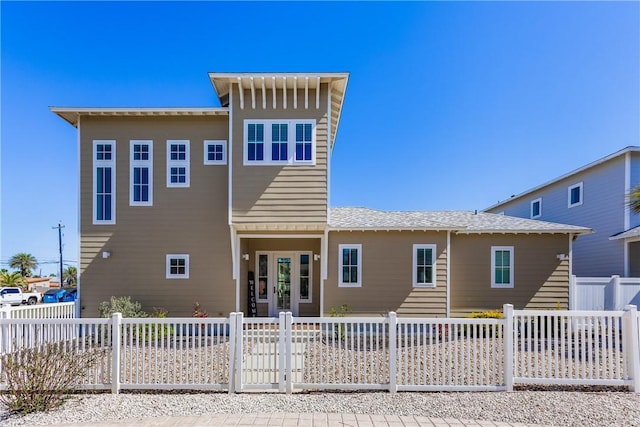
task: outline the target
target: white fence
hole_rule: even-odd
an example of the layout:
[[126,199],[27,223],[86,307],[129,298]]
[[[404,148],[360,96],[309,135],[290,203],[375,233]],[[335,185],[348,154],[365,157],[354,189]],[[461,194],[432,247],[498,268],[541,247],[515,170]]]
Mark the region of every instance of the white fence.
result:
[[[424,390],[512,390],[515,384],[580,384],[625,386],[640,393],[640,319],[635,306],[627,306],[624,311],[540,311],[516,310],[505,304],[504,319],[397,318],[394,312],[385,317],[365,318],[299,318],[283,312],[278,318],[244,318],[242,313],[233,313],[227,318],[122,319],[119,313],[108,319],[0,319],[0,353],[4,355],[51,342],[66,342],[73,351],[96,353],[100,358],[76,387],[82,389],[109,389],[116,393],[122,389],[200,389],[236,392],[271,389],[283,392],[312,389],[415,391]],[[0,366],[0,389],[6,389],[6,380]]]
[[610,277],[581,277],[571,276],[570,285],[570,308],[576,310],[621,310],[627,305],[633,305],[640,306],[640,278],[626,278],[615,275]]
[[6,304],[1,306],[0,307],[0,319],[7,319],[11,318],[20,319],[36,319],[59,318],[76,318],[76,305],[79,302],[66,302],[64,303],[52,303],[32,305],[12,306]]

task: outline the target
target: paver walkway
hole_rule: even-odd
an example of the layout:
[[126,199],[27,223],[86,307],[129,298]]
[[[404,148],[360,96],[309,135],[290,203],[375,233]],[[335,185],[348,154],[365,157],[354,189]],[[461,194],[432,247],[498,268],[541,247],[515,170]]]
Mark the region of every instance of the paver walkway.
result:
[[414,416],[351,414],[298,413],[255,413],[251,414],[229,414],[207,415],[184,417],[172,417],[140,418],[121,421],[98,422],[65,424],[58,424],[57,427],[188,427],[246,426],[285,427],[294,426],[305,427],[449,427],[475,426],[490,427],[527,427],[538,426],[534,424],[511,423],[444,418],[431,418]]

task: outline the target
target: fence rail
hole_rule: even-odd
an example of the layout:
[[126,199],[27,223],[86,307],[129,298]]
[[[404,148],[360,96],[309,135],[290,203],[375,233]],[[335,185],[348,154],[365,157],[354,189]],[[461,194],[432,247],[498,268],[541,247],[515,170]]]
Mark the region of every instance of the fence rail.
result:
[[65,302],[63,303],[52,303],[32,305],[16,306],[4,305],[0,306],[0,319],[36,319],[59,318],[76,318],[76,305],[79,302]]
[[[99,355],[98,361],[77,384],[77,388],[110,389],[115,393],[122,389],[201,389],[234,392],[269,389],[284,392],[307,389],[377,390],[402,391],[443,390],[455,391],[472,390],[511,391],[515,384],[579,384],[627,386],[631,391],[640,392],[640,317],[635,306],[628,306],[622,311],[545,311],[513,310],[513,306],[505,305],[502,319],[399,318],[392,312],[387,317],[355,318],[294,317],[289,313],[280,313],[279,318],[244,318],[243,313],[231,313],[228,318],[123,319],[118,312],[108,319],[0,319],[0,354],[5,357],[50,343],[65,343],[65,351],[93,352]],[[0,390],[7,387],[6,373],[0,365]]]

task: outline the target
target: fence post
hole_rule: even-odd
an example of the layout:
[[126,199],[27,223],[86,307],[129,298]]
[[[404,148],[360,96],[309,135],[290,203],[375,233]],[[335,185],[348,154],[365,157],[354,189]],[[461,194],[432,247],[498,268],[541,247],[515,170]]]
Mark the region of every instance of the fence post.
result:
[[397,316],[395,312],[389,312],[388,322],[389,326],[389,390],[392,394],[397,392]]
[[228,364],[229,368],[228,375],[228,393],[230,394],[234,393],[235,389],[236,365],[236,350],[237,318],[237,313],[233,312],[229,314],[229,334],[228,338],[229,344],[229,357]]
[[10,335],[9,331],[10,329],[10,325],[4,324],[1,321],[5,319],[11,319],[11,308],[9,304],[4,304],[0,306],[0,323],[2,327],[0,329],[0,354],[10,353]]
[[242,391],[242,383],[243,365],[242,361],[243,349],[243,312],[239,312],[235,314],[237,323],[236,322],[235,356],[235,381],[234,392],[238,393]]
[[514,365],[514,348],[513,344],[514,334],[514,321],[513,304],[503,304],[504,336],[504,381],[507,392],[513,392],[514,375],[513,371]]
[[279,315],[278,331],[279,335],[278,344],[278,388],[280,393],[285,392],[286,371],[285,348],[285,339],[286,333],[285,329],[286,325],[285,312],[280,312]]
[[576,310],[577,290],[576,276],[574,275],[570,275],[569,284],[569,310]]
[[293,375],[292,362],[292,327],[293,321],[291,312],[286,312],[285,317],[285,364],[286,370],[285,377],[286,393],[291,394],[293,390],[292,380]]
[[[618,310],[620,306],[619,298],[620,294],[620,276],[618,275],[613,275],[611,278],[611,282],[613,287],[612,292],[613,307],[609,309],[614,310]],[[606,306],[605,309],[607,309]]]
[[120,353],[121,349],[122,323],[122,317],[121,313],[113,313],[111,318],[112,334],[112,385],[111,389],[113,394],[118,394],[120,390]]
[[640,336],[637,306],[633,305],[626,305],[623,317],[623,340],[624,360],[631,383],[629,387],[631,392],[640,393]]

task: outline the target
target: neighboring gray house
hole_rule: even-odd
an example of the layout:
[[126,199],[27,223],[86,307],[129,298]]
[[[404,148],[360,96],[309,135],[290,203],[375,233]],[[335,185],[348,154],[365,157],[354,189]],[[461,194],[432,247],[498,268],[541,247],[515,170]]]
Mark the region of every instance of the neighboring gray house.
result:
[[630,146],[548,182],[487,208],[486,212],[582,226],[593,229],[593,234],[583,236],[573,244],[572,270],[576,276],[609,276],[614,275],[640,277],[640,215],[633,213],[626,204],[626,199],[629,189],[640,182],[640,147]]

